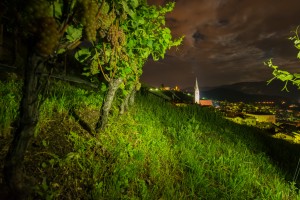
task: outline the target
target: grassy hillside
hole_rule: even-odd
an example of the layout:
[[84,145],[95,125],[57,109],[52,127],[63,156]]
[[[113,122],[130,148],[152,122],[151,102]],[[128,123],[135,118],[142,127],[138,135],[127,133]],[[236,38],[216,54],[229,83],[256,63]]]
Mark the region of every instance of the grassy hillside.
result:
[[[32,199],[281,199],[300,199],[300,195],[294,184],[291,183],[300,152],[299,147],[280,140],[275,140],[256,129],[234,124],[224,119],[212,109],[193,105],[185,107],[176,107],[161,99],[149,93],[139,94],[136,99],[136,104],[124,115],[118,116],[117,99],[110,119],[108,128],[103,132],[95,137],[89,133],[89,129],[95,125],[102,100],[102,94],[80,89],[66,84],[56,83],[47,91],[48,97],[41,107],[41,120],[35,138],[29,147],[25,161],[25,170],[28,176],[29,189],[33,192]],[[0,169],[2,170],[4,157],[7,151],[11,137],[8,133],[13,127],[12,121],[18,116],[16,107],[20,98],[19,92],[20,86],[16,81],[8,83],[1,83],[0,88],[1,95],[0,104],[1,117],[0,156]],[[0,173],[0,194],[5,194],[5,184]]]

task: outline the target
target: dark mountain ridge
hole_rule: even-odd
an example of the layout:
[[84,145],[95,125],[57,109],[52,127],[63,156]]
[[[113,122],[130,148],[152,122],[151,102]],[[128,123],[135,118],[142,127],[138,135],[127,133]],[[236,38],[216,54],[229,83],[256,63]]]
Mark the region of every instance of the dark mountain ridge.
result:
[[[208,99],[219,100],[225,100],[233,102],[241,101],[244,102],[267,101],[287,101],[291,103],[298,103],[300,96],[300,90],[293,84],[289,83],[287,87],[288,91],[282,90],[285,83],[277,80],[273,80],[269,85],[267,81],[253,82],[242,82],[229,85],[225,85],[217,87],[210,89],[200,88],[200,92],[201,98],[203,97]],[[186,88],[186,92],[187,91],[193,92],[193,88]]]

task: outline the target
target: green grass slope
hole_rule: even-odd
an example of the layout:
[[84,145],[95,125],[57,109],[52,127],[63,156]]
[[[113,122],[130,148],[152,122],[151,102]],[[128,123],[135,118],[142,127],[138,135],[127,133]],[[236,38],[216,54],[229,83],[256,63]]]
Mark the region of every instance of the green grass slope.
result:
[[[119,117],[116,105],[113,109],[107,130],[95,137],[89,134],[88,129],[95,125],[102,100],[102,93],[93,93],[64,84],[56,84],[49,91],[48,96],[41,109],[41,121],[38,127],[39,131],[29,147],[25,162],[25,166],[28,182],[32,187],[32,199],[279,199],[300,199],[298,191],[294,185],[286,181],[290,174],[284,171],[288,165],[279,168],[276,164],[285,154],[277,154],[276,158],[272,156],[276,149],[274,144],[266,147],[266,143],[272,143],[265,137],[260,137],[261,133],[256,129],[234,124],[224,119],[212,109],[193,105],[185,107],[176,107],[161,99],[151,94],[138,95],[134,106],[126,113]],[[16,118],[17,109],[9,106],[1,110],[7,117],[2,119],[7,123],[2,126],[2,130],[8,130],[8,121]],[[11,137],[1,134],[0,139],[0,164],[3,162]],[[15,91],[4,93],[5,83],[1,90],[2,96],[10,95],[16,105],[20,96],[14,95]],[[0,175],[2,191],[4,187],[2,175]],[[2,171],[3,163],[0,167]]]

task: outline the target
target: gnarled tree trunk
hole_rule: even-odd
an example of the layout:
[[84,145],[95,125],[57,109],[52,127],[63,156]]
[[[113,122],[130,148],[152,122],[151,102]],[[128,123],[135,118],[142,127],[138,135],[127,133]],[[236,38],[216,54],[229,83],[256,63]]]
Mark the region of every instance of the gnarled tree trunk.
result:
[[99,131],[104,130],[107,124],[109,113],[113,101],[117,90],[122,82],[122,78],[118,78],[116,79],[112,79],[110,80],[108,90],[100,110],[100,116],[96,125],[96,132],[101,132]]
[[129,100],[132,89],[132,87],[130,87],[130,91],[127,93],[120,106],[120,114],[122,114],[120,115],[125,114],[123,113],[127,111],[129,106],[128,105]]
[[121,105],[120,106],[120,113],[121,115],[125,113],[128,109],[128,103],[130,95],[130,93],[128,93],[123,100]]
[[124,114],[124,112],[126,112],[129,108],[130,105],[131,107],[134,103],[135,95],[136,92],[135,85],[131,87],[129,92],[125,97],[120,107],[120,114]]
[[14,134],[14,137],[9,149],[8,153],[6,157],[4,168],[4,176],[7,183],[15,199],[24,199],[29,189],[24,187],[29,185],[25,184],[23,168],[23,162],[27,147],[30,141],[34,134],[39,117],[39,100],[38,95],[41,88],[41,77],[37,74],[41,74],[45,70],[44,63],[44,58],[41,57],[35,54],[31,54],[33,55],[29,56],[25,67],[24,80],[23,90],[23,94],[19,110],[20,112],[20,117],[19,121],[18,126]]
[[134,104],[135,100],[136,90],[137,92],[136,87],[133,87],[133,88],[130,94],[129,101],[129,105],[132,106]]

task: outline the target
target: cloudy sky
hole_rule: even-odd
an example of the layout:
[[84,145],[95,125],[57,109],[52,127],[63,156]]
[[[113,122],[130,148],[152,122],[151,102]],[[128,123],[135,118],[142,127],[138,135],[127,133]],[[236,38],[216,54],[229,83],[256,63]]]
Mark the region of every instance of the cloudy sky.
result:
[[[241,82],[269,80],[272,76],[272,70],[262,63],[270,58],[274,58],[273,62],[286,70],[294,72],[300,72],[300,62],[296,59],[297,51],[294,47],[292,42],[287,38],[293,35],[292,31],[300,24],[300,0],[176,0],[175,9],[167,15],[167,25],[171,30],[174,37],[186,36],[183,43],[178,49],[171,49],[163,60],[156,62],[149,60],[144,68],[144,72],[141,81],[153,86],[159,86],[162,84],[173,87],[177,85],[181,88],[192,87],[197,76],[200,87],[211,87]],[[162,0],[148,0],[148,4],[163,5],[168,1]]]

